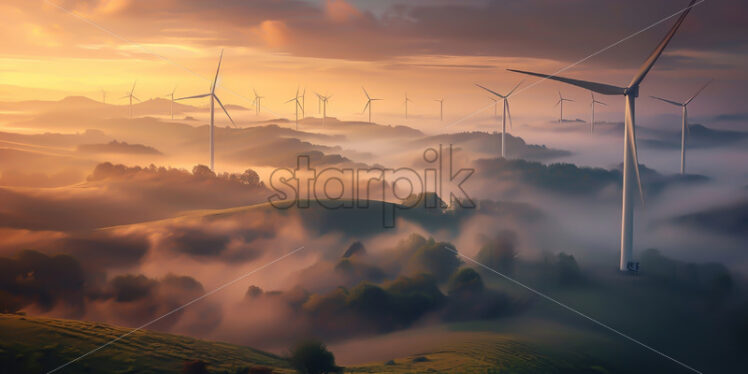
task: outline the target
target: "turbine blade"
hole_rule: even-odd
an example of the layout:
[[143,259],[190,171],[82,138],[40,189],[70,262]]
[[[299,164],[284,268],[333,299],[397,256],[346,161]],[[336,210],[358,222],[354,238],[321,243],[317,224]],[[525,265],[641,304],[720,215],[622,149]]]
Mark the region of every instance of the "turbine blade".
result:
[[219,61],[216,72],[213,84],[211,87],[211,93],[214,93],[215,91],[216,86],[222,60],[223,50],[222,48],[219,58]]
[[530,72],[512,69],[506,69],[510,71],[558,81],[580,87],[605,95],[623,95],[625,92],[625,88],[615,86],[606,84],[580,80],[544,74]]
[[690,98],[686,101],[684,105],[688,105],[696,96],[700,94],[702,90],[706,88],[713,80],[714,79],[711,79],[705,84]]
[[554,108],[558,106],[558,105],[562,103],[563,100],[561,99],[560,98],[558,102],[556,102],[556,105],[555,103]]
[[658,97],[654,96],[650,96],[651,98],[665,102],[676,106],[681,106],[684,104],[673,101]]
[[522,80],[505,96],[507,97],[511,96],[518,87],[522,84],[524,80]]
[[510,128],[513,132],[513,126],[512,117],[510,112],[510,108],[508,100],[505,100],[505,103],[507,114],[509,120],[510,126]]
[[697,0],[691,0],[689,6],[683,10],[680,16],[662,40],[641,66],[638,72],[634,77],[628,87],[633,87],[638,86],[645,77],[660,56],[671,40],[683,22],[686,17],[693,7]]
[[477,86],[499,97],[503,99],[505,98],[505,96],[498,93],[479,84],[474,84]]
[[134,91],[134,89],[136,85],[137,81],[134,81],[133,85],[131,89],[130,93],[133,93]]
[[226,109],[220,100],[216,95],[213,95],[214,98],[218,103],[223,110],[224,112],[230,120],[233,126],[236,127],[236,125]]
[[132,97],[136,100],[140,102],[141,102],[141,100],[135,96],[133,95]]
[[206,93],[208,94],[204,94],[192,96],[179,98],[175,99],[175,101],[180,100],[189,99],[200,98],[207,97],[211,95],[210,93]]
[[369,106],[371,100],[368,100],[366,103],[366,104],[362,111],[362,114],[366,112],[366,111]]
[[370,99],[370,97],[368,93],[362,85],[363,92],[364,90],[365,96],[368,98],[366,99]]

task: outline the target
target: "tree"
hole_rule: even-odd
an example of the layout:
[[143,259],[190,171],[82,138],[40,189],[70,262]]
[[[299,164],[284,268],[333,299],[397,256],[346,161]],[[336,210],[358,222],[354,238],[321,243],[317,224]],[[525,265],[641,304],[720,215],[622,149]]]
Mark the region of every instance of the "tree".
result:
[[322,342],[310,339],[302,341],[295,345],[291,350],[289,360],[291,364],[299,373],[306,374],[317,374],[336,373],[341,372],[341,368],[335,365],[334,356]]
[[260,178],[257,172],[256,172],[252,169],[247,169],[241,174],[239,179],[241,183],[250,186],[255,187],[260,185]]
[[192,172],[193,175],[199,177],[208,178],[208,177],[212,178],[216,177],[216,174],[208,167],[204,165],[200,164],[193,167]]
[[484,290],[484,285],[480,275],[472,268],[462,268],[451,277],[448,286],[448,293],[450,296],[464,294],[479,294]]
[[517,236],[515,232],[510,230],[503,230],[498,233],[494,239],[490,240],[483,245],[478,253],[477,260],[481,263],[497,271],[504,273],[512,273],[517,255],[516,249]]

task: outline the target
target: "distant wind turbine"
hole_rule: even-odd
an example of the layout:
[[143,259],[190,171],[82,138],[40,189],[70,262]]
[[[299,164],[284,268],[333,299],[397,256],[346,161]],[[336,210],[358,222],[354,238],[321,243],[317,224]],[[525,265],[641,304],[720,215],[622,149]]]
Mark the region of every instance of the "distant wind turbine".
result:
[[301,103],[300,101],[301,115],[302,119],[305,118],[305,95],[306,89],[304,88],[301,95]]
[[560,103],[560,112],[559,123],[562,123],[563,121],[563,105],[564,101],[574,102],[574,100],[565,98],[562,95],[560,91],[559,92],[559,100],[556,104],[555,106],[559,106]]
[[498,100],[492,97],[490,97],[488,98],[494,102],[494,117],[498,117]]
[[411,100],[410,100],[406,92],[405,95],[404,103],[405,107],[405,117],[406,121],[408,118],[408,103],[413,101]]
[[327,95],[327,96],[316,93],[314,94],[316,94],[318,98],[318,102],[322,105],[323,123],[323,125],[325,121],[327,116],[326,115],[326,109],[328,101],[332,96],[333,95]]
[[106,104],[106,91],[102,89],[101,88],[102,98],[102,103]]
[[440,121],[443,121],[443,104],[444,100],[443,97],[440,99],[434,99],[434,101],[436,101],[440,103]]
[[521,80],[508,94],[504,95],[498,93],[492,90],[478,84],[475,85],[479,87],[502,99],[503,99],[503,110],[501,144],[501,157],[506,158],[505,145],[506,121],[508,116],[510,123],[510,127],[513,127],[511,117],[508,99],[522,83]]
[[219,75],[223,52],[222,48],[219,58],[218,66],[216,72],[214,79],[211,85],[209,93],[174,99],[177,100],[193,99],[197,98],[210,97],[210,169],[214,171],[214,110],[215,102],[217,102],[234,126],[236,125],[224,106],[218,97],[215,93],[216,88]]
[[590,91],[591,97],[591,109],[592,113],[591,118],[591,123],[590,132],[591,134],[594,130],[595,122],[595,104],[599,104],[607,106],[607,104],[603,102],[596,100],[593,91]]
[[653,98],[682,108],[682,123],[681,146],[681,162],[680,173],[685,175],[685,160],[686,142],[687,132],[690,136],[690,131],[689,126],[687,120],[687,106],[696,96],[700,94],[702,90],[708,86],[711,82],[711,79],[699,89],[694,95],[684,102],[682,103],[677,102],[654,96],[650,96]]
[[256,115],[260,115],[259,114],[261,111],[261,101],[264,97],[265,96],[260,96],[255,89],[253,89],[254,97],[254,103],[256,111]]
[[645,200],[641,184],[635,134],[635,100],[639,93],[639,86],[671,40],[693,7],[697,0],[691,0],[690,4],[683,12],[669,31],[641,66],[627,87],[620,87],[607,84],[580,80],[530,72],[510,69],[510,71],[558,81],[590,90],[605,95],[623,95],[625,99],[624,159],[623,166],[622,214],[621,235],[621,245],[619,269],[623,271],[638,271],[638,263],[633,261],[633,192],[632,185],[635,174],[637,183],[642,201]]
[[141,100],[134,96],[134,90],[137,81],[135,81],[130,91],[124,96],[119,99],[128,98],[129,98],[129,118],[132,119],[132,100],[134,99],[140,102]]
[[372,123],[372,118],[371,120],[372,114],[372,102],[374,101],[383,100],[379,98],[371,98],[366,90],[362,87],[364,93],[365,93],[367,100],[366,104],[362,112],[362,113],[366,112],[367,108],[369,109],[368,115],[369,119],[369,123]]
[[164,96],[166,97],[170,97],[171,101],[170,112],[172,121],[174,118],[173,106],[174,104],[174,96],[176,89],[176,85],[171,92],[171,93],[168,94]]
[[[298,130],[299,110],[301,106],[301,104],[299,100],[299,90],[298,87],[296,92],[295,97],[287,101],[286,103],[294,102],[295,110],[295,120],[296,130]],[[303,111],[303,106],[302,109]]]

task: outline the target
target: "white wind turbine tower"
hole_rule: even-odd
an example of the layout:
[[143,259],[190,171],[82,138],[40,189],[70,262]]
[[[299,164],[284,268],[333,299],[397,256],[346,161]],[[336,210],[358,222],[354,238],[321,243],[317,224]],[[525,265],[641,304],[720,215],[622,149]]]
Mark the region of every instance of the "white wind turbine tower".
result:
[[641,66],[627,87],[620,87],[607,84],[574,79],[510,69],[512,71],[558,81],[587,89],[605,95],[623,95],[625,99],[625,117],[623,175],[622,212],[620,260],[619,267],[620,271],[634,271],[638,270],[638,264],[633,261],[633,184],[635,175],[641,198],[644,199],[639,170],[635,133],[635,100],[639,93],[639,86],[671,40],[696,2],[698,0],[691,0],[690,4],[682,13],[670,30]]
[[685,160],[686,142],[687,132],[690,136],[690,132],[687,121],[687,105],[705,88],[711,83],[711,80],[705,84],[690,98],[686,101],[682,103],[677,102],[654,96],[650,96],[653,98],[682,108],[682,123],[681,146],[681,162],[680,173],[685,175]]
[[296,93],[295,97],[287,101],[286,103],[294,102],[295,110],[295,122],[296,130],[298,130],[299,110],[301,106],[301,104],[299,100],[299,90],[298,87]]
[[140,102],[141,100],[134,96],[134,89],[136,85],[136,81],[135,81],[130,91],[124,96],[119,99],[128,98],[129,98],[129,117],[131,120],[132,116],[132,100],[134,99]]
[[261,100],[265,97],[263,96],[259,96],[256,90],[254,89],[253,88],[254,98],[254,103],[256,111],[256,115],[260,115],[259,114],[261,110]]
[[607,106],[607,104],[603,102],[596,100],[593,91],[590,91],[591,95],[591,112],[592,110],[591,117],[591,123],[590,132],[591,134],[594,130],[595,122],[595,104],[599,104]]
[[170,110],[171,120],[175,119],[174,118],[173,106],[174,104],[174,96],[176,89],[176,85],[171,92],[171,93],[168,94],[164,96],[166,97],[170,97],[171,101]]
[[562,95],[560,91],[559,92],[559,100],[554,107],[559,105],[560,103],[560,112],[559,123],[562,123],[563,121],[563,105],[564,101],[574,102],[574,100],[565,98]]
[[411,100],[410,100],[406,92],[405,95],[404,103],[405,107],[405,117],[406,121],[408,118],[408,103],[413,101]]
[[366,111],[368,107],[369,112],[368,113],[369,119],[369,123],[372,123],[371,116],[372,116],[371,111],[372,113],[372,102],[374,101],[383,100],[379,98],[371,98],[366,90],[362,87],[363,90],[366,96],[367,100],[366,104],[362,112],[362,113],[366,112]]
[[444,100],[443,97],[440,99],[434,99],[434,101],[436,101],[440,103],[440,121],[443,121],[443,104]]
[[501,143],[501,157],[506,158],[505,145],[506,121],[508,116],[510,122],[510,126],[513,127],[510,112],[508,99],[522,83],[524,81],[520,81],[508,94],[504,95],[498,93],[492,90],[478,84],[475,85],[479,87],[502,99],[503,99],[503,111]]
[[215,102],[217,102],[234,126],[236,125],[233,120],[215,92],[219,75],[222,58],[223,50],[221,50],[218,65],[214,79],[211,85],[209,93],[174,99],[177,100],[193,99],[197,98],[210,97],[210,169],[214,171],[214,110]]

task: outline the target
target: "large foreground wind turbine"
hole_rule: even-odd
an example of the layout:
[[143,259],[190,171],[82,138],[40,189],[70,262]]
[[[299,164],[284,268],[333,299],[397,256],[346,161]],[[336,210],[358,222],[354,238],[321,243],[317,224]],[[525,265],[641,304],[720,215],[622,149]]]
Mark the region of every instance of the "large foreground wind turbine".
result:
[[176,89],[176,85],[170,93],[164,96],[166,97],[170,97],[171,101],[170,112],[171,116],[171,120],[175,119],[174,118],[174,114],[173,110],[174,100],[175,100],[174,96]]
[[560,104],[560,112],[559,123],[562,123],[563,121],[563,105],[564,101],[574,102],[574,100],[565,98],[562,95],[560,91],[559,92],[559,100],[556,104],[555,106],[559,106]]
[[591,134],[594,130],[595,122],[595,104],[599,104],[607,106],[607,104],[603,102],[596,100],[593,91],[590,91],[591,95],[591,112],[592,110],[591,119],[591,123],[590,132]]
[[663,39],[640,67],[637,73],[626,87],[620,87],[607,84],[574,79],[510,69],[512,71],[558,81],[587,89],[605,95],[623,95],[625,99],[624,159],[623,170],[622,215],[620,257],[619,270],[624,271],[634,271],[638,270],[638,263],[633,262],[633,192],[634,174],[643,201],[643,197],[637,153],[635,133],[635,100],[639,93],[639,86],[671,40],[697,0],[691,0],[690,4],[682,13]]
[[301,106],[302,110],[303,110],[303,108],[299,100],[299,91],[298,87],[294,98],[290,99],[285,103],[288,103],[293,102],[295,107],[295,122],[296,130],[298,130],[299,110]]
[[690,98],[686,101],[682,103],[677,102],[654,96],[650,96],[653,98],[670,104],[678,106],[682,108],[682,123],[681,146],[681,162],[680,173],[685,175],[685,159],[686,137],[688,132],[690,134],[688,125],[687,120],[687,106],[705,87],[711,83],[711,80],[705,84]]
[[369,119],[369,123],[372,123],[371,116],[372,116],[371,112],[372,112],[372,101],[383,100],[379,98],[371,98],[366,90],[362,87],[364,93],[365,93],[367,100],[366,104],[362,112],[362,113],[366,112],[367,108],[369,109],[368,115]]
[[436,101],[440,103],[440,121],[443,121],[443,104],[444,100],[443,97],[440,99],[434,99],[434,101]]
[[219,75],[222,58],[223,50],[221,50],[218,65],[214,79],[211,85],[209,93],[174,99],[177,100],[192,99],[197,98],[210,97],[210,169],[214,171],[214,110],[215,102],[217,102],[234,126],[235,123],[222,103],[215,93],[217,82]]
[[503,100],[503,117],[501,141],[501,157],[504,158],[506,157],[505,146],[506,121],[508,115],[511,127],[512,125],[511,116],[510,112],[508,99],[522,83],[521,80],[508,94],[504,95],[498,93],[492,90],[478,84],[475,84],[479,87],[497,96]]
[[124,96],[119,99],[128,98],[129,98],[129,117],[131,120],[132,116],[132,100],[134,99],[140,102],[141,100],[134,96],[134,89],[136,85],[136,81],[135,81],[130,91]]

